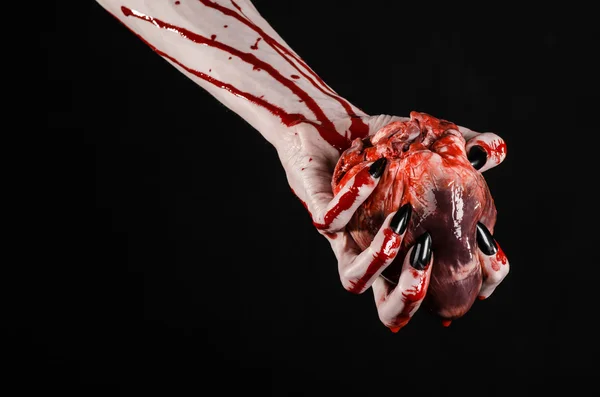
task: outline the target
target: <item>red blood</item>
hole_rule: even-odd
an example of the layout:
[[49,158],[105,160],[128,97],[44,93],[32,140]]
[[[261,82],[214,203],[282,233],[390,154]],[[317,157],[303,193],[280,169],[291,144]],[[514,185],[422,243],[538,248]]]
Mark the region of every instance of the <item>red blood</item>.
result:
[[389,327],[389,328],[393,333],[397,333],[402,327]]
[[355,202],[359,194],[359,188],[365,185],[374,183],[373,179],[369,173],[368,168],[364,168],[361,172],[357,173],[352,186],[340,197],[338,202],[332,209],[328,211],[324,218],[324,222],[323,224],[312,222],[317,229],[327,229],[335,219],[344,211],[349,209]]
[[452,321],[453,320],[442,320],[442,325],[445,327],[449,327],[451,325]]
[[491,259],[491,264],[492,270],[497,271],[501,270],[500,269],[500,265],[498,261],[492,260]]
[[486,142],[482,141],[477,141],[476,144],[482,147],[487,153],[487,157],[493,159],[495,163],[499,164],[503,156],[506,155],[507,147],[505,142],[501,141],[494,141],[490,144]]
[[355,282],[349,290],[350,292],[357,293],[361,292],[365,287],[367,282],[385,265],[385,263],[394,257],[401,243],[401,239],[399,235],[395,233],[390,229],[386,229],[384,232],[384,239],[380,250],[375,254],[364,275],[359,280]]
[[[232,4],[240,13],[240,14],[230,9],[209,0],[198,0],[206,6],[218,10],[224,14],[234,18],[243,23],[261,36],[265,42],[269,45],[287,62],[298,71],[298,73],[306,78],[315,88],[339,102],[351,119],[351,125],[349,129],[351,134],[350,140],[357,138],[364,138],[368,133],[368,127],[354,111],[349,103],[338,95],[330,88],[324,82],[302,59],[286,47],[273,38],[252,22],[244,15],[240,7],[232,0]],[[306,73],[297,65],[299,64],[307,73]]]
[[485,300],[486,298],[486,297],[481,295],[477,297],[479,298],[477,299],[481,300]]
[[179,5],[180,3],[180,1],[175,1],[175,5]]
[[[240,6],[233,0],[231,0],[232,5],[237,9],[238,9],[239,12],[243,14],[243,11],[242,11]],[[203,0],[199,0],[201,1]],[[245,14],[244,15],[245,17]]]
[[413,288],[408,290],[403,293],[403,297],[405,298],[405,303],[406,305],[403,314],[408,315],[416,303],[422,301],[427,291],[428,282],[428,278],[425,272],[427,270],[427,266],[424,271],[420,272],[414,270],[412,274],[414,278],[419,278],[419,284]]
[[224,28],[228,28],[228,25],[224,25]]
[[[331,145],[340,151],[349,146],[349,139],[338,134],[334,126],[314,99],[292,81],[285,77],[271,65],[259,59],[252,54],[243,52],[220,42],[215,41],[185,29],[134,11],[122,5],[121,10],[126,17],[131,16],[153,24],[158,27],[176,32],[183,37],[198,44],[207,45],[229,53],[252,65],[255,70],[264,70],[281,84],[286,87],[303,100],[316,117],[317,122],[306,119],[303,115],[297,114],[290,115],[282,109],[265,101],[257,102],[254,95],[240,91],[231,84],[210,82],[258,105],[268,109],[272,113],[280,117],[286,126],[295,125],[301,122],[307,122],[314,126],[322,137]],[[198,72],[188,67],[162,51],[158,50],[144,39],[137,35],[156,52],[180,66],[190,73],[209,81]],[[289,121],[291,116],[294,121]]]
[[256,50],[258,49],[258,43],[261,39],[260,37],[256,40],[255,44],[250,47],[251,49]]
[[500,246],[498,244],[498,251],[496,254],[496,261],[503,264],[504,265],[506,265],[508,262],[507,258]]
[[[493,225],[495,221],[496,211],[488,188],[481,174],[470,165],[464,148],[465,142],[456,125],[423,113],[411,112],[411,120],[393,122],[376,132],[373,136],[364,140],[355,140],[350,148],[345,151],[336,165],[332,179],[333,194],[340,194],[341,189],[347,189],[348,181],[371,162],[383,157],[388,159],[387,165],[372,193],[358,208],[345,228],[362,250],[367,249],[388,215],[406,203],[410,203],[413,209],[411,220],[396,258],[383,272],[382,277],[395,284],[402,274],[404,259],[417,238],[427,231],[432,235],[432,247],[436,262],[431,270],[431,285],[428,276],[424,288],[413,288],[405,293],[403,317],[409,314],[421,303],[443,319],[453,320],[465,314],[477,298],[482,280],[482,271],[473,262],[476,258],[473,251],[476,246],[476,223],[482,219]],[[413,277],[415,282],[421,279],[409,272],[404,276]],[[458,204],[466,210],[457,216]],[[395,318],[393,325],[400,325]]]
[[212,35],[211,36],[211,40],[215,40],[217,36],[214,34]]
[[298,79],[301,77],[299,76],[294,74],[293,73],[290,77],[294,79]]

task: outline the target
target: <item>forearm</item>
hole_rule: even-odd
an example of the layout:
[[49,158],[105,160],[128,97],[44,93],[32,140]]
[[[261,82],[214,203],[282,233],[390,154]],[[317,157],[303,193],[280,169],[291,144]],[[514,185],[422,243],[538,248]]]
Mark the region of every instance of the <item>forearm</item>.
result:
[[288,46],[260,15],[249,0],[179,0],[96,0],[160,55],[259,131],[268,141],[277,147],[293,133],[292,127],[300,123],[310,124],[327,143],[339,150],[345,149],[353,138],[366,136],[368,128],[360,117],[366,115],[338,95],[319,78]]

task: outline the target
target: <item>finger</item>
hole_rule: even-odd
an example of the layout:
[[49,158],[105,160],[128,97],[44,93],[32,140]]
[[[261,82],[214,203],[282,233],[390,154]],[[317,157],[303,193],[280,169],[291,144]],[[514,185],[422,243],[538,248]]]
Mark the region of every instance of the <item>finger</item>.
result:
[[481,172],[488,170],[500,164],[505,159],[507,152],[507,148],[503,139],[494,133],[482,133],[476,135],[467,141],[466,146],[467,156],[473,167]]
[[432,242],[430,234],[426,232],[417,240],[415,244],[408,252],[404,260],[402,271],[397,285],[394,285],[382,277],[377,278],[373,284],[374,296],[380,320],[393,332],[397,332],[408,323],[421,304],[426,295],[431,274],[433,255],[431,248]]
[[385,169],[387,160],[383,157],[364,168],[351,178],[348,181],[344,186],[333,198],[323,210],[313,215],[313,225],[323,233],[332,233],[340,230],[345,227],[350,220],[356,210],[369,196],[378,184],[379,180]]
[[488,298],[507,275],[509,271],[509,263],[504,253],[487,228],[481,223],[477,223],[477,235],[478,253],[481,265],[483,276],[483,281],[481,289],[479,293],[479,299],[482,300]]
[[389,264],[395,259],[408,225],[412,209],[411,204],[405,204],[396,212],[389,215],[388,216],[369,247],[358,255],[354,254],[341,256],[338,262],[338,268],[342,284],[345,289],[353,293],[360,294],[370,287],[374,281]]

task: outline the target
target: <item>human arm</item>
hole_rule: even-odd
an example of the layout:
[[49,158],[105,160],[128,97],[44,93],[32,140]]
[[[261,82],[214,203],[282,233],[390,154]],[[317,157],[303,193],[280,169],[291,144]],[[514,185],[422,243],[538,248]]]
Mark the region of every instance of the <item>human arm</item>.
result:
[[[201,0],[163,1],[102,1],[101,4],[157,52],[222,103],[245,119],[275,147],[285,170],[291,188],[305,204],[318,228],[329,240],[338,260],[343,284],[347,287],[358,279],[365,279],[367,272],[361,271],[369,262],[373,253],[381,251],[386,244],[374,241],[373,251],[359,251],[343,228],[353,212],[375,187],[378,181],[377,167],[362,173],[366,182],[358,187],[359,178],[348,184],[349,188],[334,197],[331,188],[332,171],[341,153],[355,138],[363,138],[392,121],[404,119],[390,116],[368,116],[334,92],[300,59],[260,16],[249,1],[205,1]],[[345,205],[340,205],[340,197],[353,198],[344,201]],[[362,292],[373,282],[369,277]],[[353,273],[345,270],[360,269]]]

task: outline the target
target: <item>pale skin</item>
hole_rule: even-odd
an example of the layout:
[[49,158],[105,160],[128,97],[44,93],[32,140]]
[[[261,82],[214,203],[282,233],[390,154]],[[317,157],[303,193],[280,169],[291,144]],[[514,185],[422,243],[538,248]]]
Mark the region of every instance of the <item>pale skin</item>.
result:
[[[404,326],[419,307],[427,290],[434,254],[423,269],[415,269],[409,262],[411,251],[406,255],[400,278],[396,283],[381,277],[381,272],[394,260],[405,231],[398,232],[392,223],[395,212],[389,215],[369,247],[363,252],[345,229],[356,209],[369,197],[379,182],[379,176],[367,167],[353,178],[334,196],[331,184],[333,170],[343,150],[349,147],[353,138],[369,136],[396,121],[402,121],[408,118],[385,115],[368,115],[338,95],[317,76],[268,24],[249,0],[159,0],[96,0],[109,12],[175,67],[219,101],[253,126],[276,150],[291,188],[308,210],[318,231],[328,240],[337,259],[341,285],[357,294],[372,288],[379,317],[383,324],[395,331]],[[477,167],[481,173],[504,161],[506,150],[502,138],[492,133],[479,133],[460,126],[459,131],[464,138],[466,152],[476,145],[484,149],[486,155]],[[495,255],[488,255],[479,250],[484,278],[480,293],[481,299],[489,297],[508,272],[508,265],[498,266]],[[375,257],[383,258],[374,272],[369,267]],[[342,199],[352,196],[350,205],[339,207]],[[361,284],[360,290],[352,287]]]

